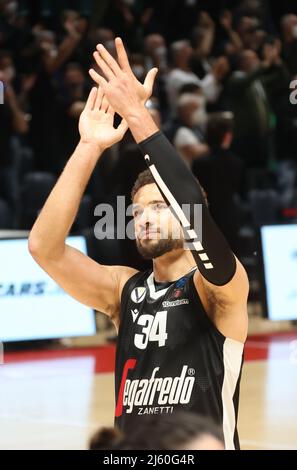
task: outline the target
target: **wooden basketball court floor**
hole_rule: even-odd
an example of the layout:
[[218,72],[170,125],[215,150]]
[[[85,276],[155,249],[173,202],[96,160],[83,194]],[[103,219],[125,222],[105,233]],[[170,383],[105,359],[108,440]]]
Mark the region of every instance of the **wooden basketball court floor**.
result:
[[[112,425],[114,404],[113,373],[115,350],[113,345],[94,348],[85,348],[50,351],[14,352],[5,354],[5,362],[0,368],[0,449],[86,449],[89,437],[101,425]],[[297,333],[250,336],[247,342],[241,386],[241,396],[239,414],[239,429],[242,449],[297,449]]]

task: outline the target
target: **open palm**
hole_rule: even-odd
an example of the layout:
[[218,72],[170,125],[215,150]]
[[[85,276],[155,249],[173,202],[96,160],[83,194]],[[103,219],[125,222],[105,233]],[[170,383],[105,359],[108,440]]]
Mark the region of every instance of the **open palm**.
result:
[[101,87],[97,88],[93,87],[90,93],[84,109],[80,116],[79,125],[79,130],[82,142],[97,145],[102,150],[111,146],[122,139],[127,129],[127,124],[123,119],[117,128],[114,127],[114,111],[104,95]]
[[93,69],[89,70],[90,75],[95,82],[104,89],[109,101],[121,116],[126,109],[129,102],[129,97],[137,98],[143,105],[151,97],[157,72],[157,68],[152,68],[147,74],[143,84],[137,80],[130,66],[127,54],[122,41],[120,38],[115,38],[115,44],[118,60],[117,62],[102,44],[97,44],[97,51],[93,54],[97,64],[100,68],[105,76],[105,78],[98,73]]

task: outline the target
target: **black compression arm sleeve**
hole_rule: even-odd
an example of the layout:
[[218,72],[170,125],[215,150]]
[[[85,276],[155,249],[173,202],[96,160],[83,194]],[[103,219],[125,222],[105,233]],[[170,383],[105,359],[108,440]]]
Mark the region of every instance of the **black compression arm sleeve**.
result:
[[[158,132],[138,144],[158,187],[166,201],[170,206],[175,215],[180,221],[183,227],[186,240],[191,240],[190,248],[199,270],[205,279],[215,285],[221,286],[226,284],[233,278],[236,268],[236,260],[227,242],[213,220],[205,203],[200,186],[190,170],[162,132]],[[201,220],[202,227],[196,227],[194,223],[195,212],[198,204],[201,204],[202,215]],[[182,210],[183,205],[189,206],[189,211]],[[197,232],[202,235],[198,237]]]

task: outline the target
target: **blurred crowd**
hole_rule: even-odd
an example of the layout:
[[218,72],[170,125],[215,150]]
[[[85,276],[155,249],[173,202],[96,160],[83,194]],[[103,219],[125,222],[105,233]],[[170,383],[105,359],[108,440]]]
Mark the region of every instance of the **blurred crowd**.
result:
[[[290,99],[293,80],[297,78],[297,6],[294,1],[270,2],[266,0],[163,0],[86,0],[60,1],[0,0],[0,79],[4,84],[4,103],[0,107],[0,228],[29,229],[55,181],[78,142],[78,120],[92,84],[88,71],[90,67],[96,68],[92,53],[100,42],[114,55],[114,38],[120,34],[128,49],[132,69],[139,80],[143,80],[148,70],[155,65],[159,69],[153,95],[147,106],[155,119],[205,189],[213,216],[238,256],[247,259],[254,249],[253,229],[261,224],[296,221],[297,191],[297,107]],[[131,136],[128,132],[121,144],[105,152],[94,173],[85,195],[73,231],[86,231],[94,225],[93,209],[96,204],[106,202],[116,205],[116,196],[122,194],[128,197],[136,175],[146,167]],[[144,265],[130,241],[102,241],[100,246],[91,240],[94,257],[105,263]]]

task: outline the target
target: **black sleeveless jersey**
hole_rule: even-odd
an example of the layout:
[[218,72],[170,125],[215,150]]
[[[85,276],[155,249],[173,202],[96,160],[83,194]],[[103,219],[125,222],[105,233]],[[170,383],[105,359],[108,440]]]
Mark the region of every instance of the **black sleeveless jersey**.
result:
[[146,414],[172,413],[179,408],[210,417],[222,426],[226,449],[239,449],[238,435],[236,430],[240,380],[243,355],[243,343],[225,337],[218,331],[205,312],[193,281],[194,270],[174,282],[167,283],[164,288],[157,290],[152,270],[138,273],[128,280],[123,289],[121,301],[120,324],[117,342],[115,380],[116,401],[115,424],[124,431],[131,420],[139,419]]

